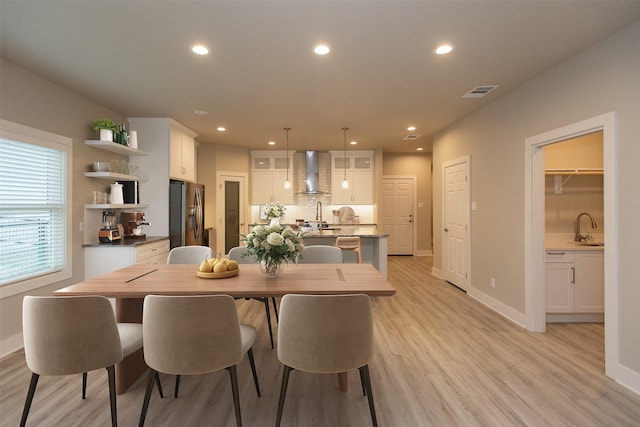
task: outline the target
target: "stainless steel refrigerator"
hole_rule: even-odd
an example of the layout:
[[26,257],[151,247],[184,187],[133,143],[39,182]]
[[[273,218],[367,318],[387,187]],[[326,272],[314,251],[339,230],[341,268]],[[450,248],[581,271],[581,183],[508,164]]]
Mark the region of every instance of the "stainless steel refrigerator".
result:
[[204,185],[193,183],[171,180],[170,184],[169,207],[170,208],[169,217],[170,249],[177,246],[194,245],[204,245],[205,240],[204,231],[204,198],[205,196]]

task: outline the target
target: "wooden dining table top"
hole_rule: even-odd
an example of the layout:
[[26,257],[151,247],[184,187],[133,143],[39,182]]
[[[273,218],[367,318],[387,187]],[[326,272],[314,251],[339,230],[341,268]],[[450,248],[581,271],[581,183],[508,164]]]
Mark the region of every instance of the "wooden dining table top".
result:
[[279,277],[269,279],[262,273],[258,264],[240,264],[239,275],[221,279],[210,279],[198,277],[197,272],[198,264],[159,264],[153,265],[139,264],[126,267],[55,291],[55,296],[98,295],[115,298],[142,298],[148,294],[163,295],[191,295],[226,294],[235,297],[278,297],[288,294],[347,294],[362,293],[371,296],[392,296],[396,291],[372,264],[285,264]]

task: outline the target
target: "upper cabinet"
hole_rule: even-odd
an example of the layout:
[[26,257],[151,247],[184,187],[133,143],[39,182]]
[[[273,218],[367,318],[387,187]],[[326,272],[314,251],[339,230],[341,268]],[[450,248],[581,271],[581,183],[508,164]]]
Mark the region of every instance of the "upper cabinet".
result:
[[[290,151],[288,157],[286,151],[251,151],[252,168],[251,173],[251,204],[258,205],[277,201],[286,204],[293,204],[294,197],[293,184],[294,179],[293,164],[293,156],[294,152]],[[285,189],[284,184],[287,178],[287,173],[291,184],[290,188]]]
[[[353,204],[368,205],[374,203],[374,151],[346,151],[346,157],[344,151],[331,151],[331,204]],[[346,175],[348,182],[348,188],[344,189],[342,185]]]
[[195,134],[187,129],[180,127],[173,126],[169,128],[170,136],[170,178],[185,181],[196,182],[196,157],[195,142],[194,138]]
[[544,148],[545,162],[545,170],[547,174],[601,174],[603,171],[603,135],[602,131],[596,132],[549,145]]

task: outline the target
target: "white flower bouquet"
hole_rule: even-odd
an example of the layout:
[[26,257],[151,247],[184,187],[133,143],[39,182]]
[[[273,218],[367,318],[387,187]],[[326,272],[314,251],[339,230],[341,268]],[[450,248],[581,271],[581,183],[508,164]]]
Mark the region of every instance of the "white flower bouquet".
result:
[[282,263],[290,261],[297,263],[304,246],[300,233],[294,231],[290,226],[274,225],[254,225],[252,232],[243,237],[243,241],[246,242],[246,250],[243,255],[255,255],[257,259],[263,263],[267,275],[275,275],[277,270]]
[[263,210],[264,215],[269,219],[274,218],[279,218],[283,216],[286,210],[286,208],[283,204],[279,202],[271,203],[265,205]]

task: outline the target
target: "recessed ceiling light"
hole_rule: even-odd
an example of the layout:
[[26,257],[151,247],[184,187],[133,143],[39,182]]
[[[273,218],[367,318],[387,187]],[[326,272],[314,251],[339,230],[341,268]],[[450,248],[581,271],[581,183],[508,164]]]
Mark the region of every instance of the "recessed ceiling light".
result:
[[406,129],[409,131],[413,131],[416,130],[416,127],[414,126],[410,126]]
[[206,46],[202,45],[194,45],[191,49],[193,53],[200,55],[206,55],[209,53],[209,49]]
[[208,115],[208,112],[204,110],[196,110],[195,109],[194,114],[201,116],[205,116]]
[[226,128],[222,126],[218,126],[220,127],[217,127],[217,130],[221,132],[227,131],[226,130]]
[[454,48],[453,45],[448,44],[444,44],[439,46],[433,51],[437,54],[442,55],[450,53]]
[[359,143],[356,141],[352,141],[351,140],[350,145],[356,145]]
[[274,145],[277,144],[273,141],[270,141],[269,140],[268,145]]
[[325,55],[329,53],[330,51],[330,47],[324,44],[319,44],[314,47],[314,53],[318,54],[319,55]]
[[416,147],[416,151],[423,151],[423,148],[422,147],[418,147],[417,149]]

